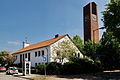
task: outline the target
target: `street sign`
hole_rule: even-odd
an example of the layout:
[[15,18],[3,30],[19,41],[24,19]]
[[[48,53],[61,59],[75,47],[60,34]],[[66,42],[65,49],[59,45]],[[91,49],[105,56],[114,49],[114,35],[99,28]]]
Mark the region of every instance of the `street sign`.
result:
[[47,58],[45,57],[43,57],[43,61],[47,61]]
[[100,56],[99,55],[95,55],[97,56],[94,56],[95,61],[96,60],[100,60]]

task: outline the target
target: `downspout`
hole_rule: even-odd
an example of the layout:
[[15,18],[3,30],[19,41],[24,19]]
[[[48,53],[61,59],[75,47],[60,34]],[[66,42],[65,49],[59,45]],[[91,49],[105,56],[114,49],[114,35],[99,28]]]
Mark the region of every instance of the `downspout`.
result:
[[47,52],[47,65],[48,63],[48,48],[46,48]]

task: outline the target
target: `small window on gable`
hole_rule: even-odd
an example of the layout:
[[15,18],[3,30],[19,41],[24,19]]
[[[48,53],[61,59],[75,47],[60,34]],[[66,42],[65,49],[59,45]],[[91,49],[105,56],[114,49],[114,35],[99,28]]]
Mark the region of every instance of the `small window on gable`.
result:
[[77,57],[76,53],[75,52],[75,57]]
[[60,51],[57,51],[56,54],[58,56],[60,56]]
[[78,57],[80,57],[80,53],[78,53]]
[[35,57],[37,57],[37,52],[35,52]]

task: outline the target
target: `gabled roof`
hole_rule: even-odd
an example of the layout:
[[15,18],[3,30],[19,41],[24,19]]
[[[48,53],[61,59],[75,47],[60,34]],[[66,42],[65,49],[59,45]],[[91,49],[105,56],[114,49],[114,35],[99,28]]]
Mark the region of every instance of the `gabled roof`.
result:
[[48,40],[35,44],[29,46],[19,50],[12,54],[18,54],[19,53],[28,51],[36,49],[43,47],[46,47],[54,43],[60,39],[66,36],[67,36],[69,35],[65,35],[63,36],[59,36],[59,37]]

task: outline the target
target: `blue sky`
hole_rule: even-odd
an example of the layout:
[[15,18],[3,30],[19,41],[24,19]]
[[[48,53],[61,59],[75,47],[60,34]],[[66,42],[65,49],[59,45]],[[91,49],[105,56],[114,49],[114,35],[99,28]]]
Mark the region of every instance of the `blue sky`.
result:
[[[103,24],[101,21],[102,15],[100,12],[104,10],[105,6],[104,5],[110,1],[108,0],[0,0],[0,51],[2,50],[6,50],[10,52],[14,52],[22,48],[22,42],[25,41],[25,37],[27,37],[27,40],[32,44],[36,43],[53,38],[55,36],[53,35],[60,34],[60,35],[69,34],[71,38],[72,37],[76,35],[80,35],[83,40],[83,7],[90,2],[95,1],[98,6],[99,25],[99,27],[103,26]],[[100,38],[101,36],[104,30],[100,30]]]

